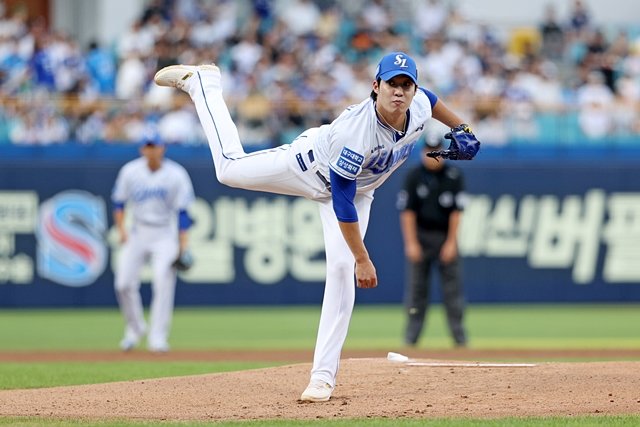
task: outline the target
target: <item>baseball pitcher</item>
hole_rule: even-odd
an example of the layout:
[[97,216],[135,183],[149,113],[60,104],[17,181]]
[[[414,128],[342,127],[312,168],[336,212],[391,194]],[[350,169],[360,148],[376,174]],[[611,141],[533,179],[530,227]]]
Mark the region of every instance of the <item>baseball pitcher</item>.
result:
[[291,143],[272,149],[246,154],[223,97],[220,69],[214,65],[187,66],[178,65],[162,68],[155,76],[156,85],[180,88],[191,96],[208,140],[218,181],[232,187],[304,197],[318,202],[324,237],[327,268],[325,290],[310,382],[301,396],[302,401],[316,402],[329,400],[335,387],[341,351],[346,338],[355,300],[354,274],[356,286],[363,288],[375,288],[378,283],[375,267],[363,242],[374,192],[407,158],[425,130],[425,124],[432,116],[451,128],[456,142],[449,147],[448,158],[472,159],[479,148],[479,143],[464,122],[430,91],[418,86],[418,73],[414,59],[402,52],[393,52],[383,57],[378,66],[370,97],[358,104],[349,107],[330,124],[306,130]]

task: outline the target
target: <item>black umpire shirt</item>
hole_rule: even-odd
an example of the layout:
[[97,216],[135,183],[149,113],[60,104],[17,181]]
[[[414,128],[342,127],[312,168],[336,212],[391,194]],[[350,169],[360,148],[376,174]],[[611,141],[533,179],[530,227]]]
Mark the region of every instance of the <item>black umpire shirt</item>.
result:
[[464,179],[460,169],[445,163],[444,167],[437,171],[429,170],[422,164],[409,171],[405,179],[404,186],[398,197],[398,210],[411,210],[416,213],[418,229],[422,231],[432,230],[447,232],[449,224],[449,217],[452,211],[457,210],[463,211],[465,197],[461,197],[464,192]]

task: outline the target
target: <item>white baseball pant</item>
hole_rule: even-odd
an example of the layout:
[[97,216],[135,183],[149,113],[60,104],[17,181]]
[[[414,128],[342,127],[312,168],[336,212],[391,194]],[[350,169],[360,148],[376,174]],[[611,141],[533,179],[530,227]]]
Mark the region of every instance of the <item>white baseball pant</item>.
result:
[[172,265],[179,253],[179,245],[176,231],[171,227],[147,226],[136,224],[130,232],[127,241],[123,244],[119,258],[115,278],[115,289],[119,305],[126,322],[125,337],[137,341],[147,332],[147,327],[144,317],[144,311],[140,291],[140,273],[146,261],[150,258],[152,269],[152,293],[147,340],[149,348],[162,348],[167,346],[173,311],[177,274]]

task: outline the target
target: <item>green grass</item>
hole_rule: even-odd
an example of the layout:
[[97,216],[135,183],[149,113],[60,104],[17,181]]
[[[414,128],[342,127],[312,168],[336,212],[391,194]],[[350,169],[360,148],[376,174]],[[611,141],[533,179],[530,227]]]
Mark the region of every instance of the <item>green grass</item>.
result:
[[217,372],[236,371],[274,366],[274,363],[258,362],[162,362],[133,361],[129,362],[96,362],[86,363],[74,362],[22,363],[16,362],[4,363],[0,364],[0,389],[17,389],[50,387],[55,386],[89,384],[165,377],[173,376],[196,375]]
[[[604,305],[471,305],[465,315],[472,349],[639,349],[640,304]],[[320,306],[304,307],[234,307],[178,308],[175,313],[171,341],[174,350],[208,350],[313,349]],[[123,322],[116,309],[76,309],[72,310],[0,310],[0,351],[78,351],[115,350],[122,333]],[[13,362],[0,364],[0,389],[12,389],[106,382],[230,371],[272,366],[276,363],[185,362],[165,361],[158,357],[158,361],[85,362]],[[167,426],[242,426],[261,427],[318,425],[339,427],[346,426],[465,426],[622,426],[640,425],[640,416],[598,416],[593,417],[549,418],[515,418],[492,420],[437,419],[433,420],[375,419],[358,420],[266,421],[211,423],[161,423]],[[376,349],[391,351],[401,348],[404,317],[401,306],[356,306],[345,349]],[[89,423],[85,420],[51,420],[39,418],[0,418],[0,425],[25,426],[154,426],[157,422],[114,421]],[[451,345],[442,308],[435,306],[429,316],[427,328],[420,344],[422,348],[449,349]]]
[[[470,306],[466,315],[471,347],[480,349],[521,348],[577,349],[588,348],[640,348],[638,329],[640,322],[640,304],[622,305],[488,305]],[[243,307],[178,308],[175,313],[171,340],[172,348],[197,350],[222,349],[313,349],[320,308],[312,307],[275,307],[265,308]],[[122,333],[123,321],[115,309],[77,309],[73,310],[6,310],[0,312],[0,350],[107,350],[116,348]],[[400,346],[404,321],[403,309],[398,306],[356,306],[345,349],[390,349]],[[427,327],[420,346],[436,349],[449,348],[451,344],[441,306],[435,306],[429,315]]]

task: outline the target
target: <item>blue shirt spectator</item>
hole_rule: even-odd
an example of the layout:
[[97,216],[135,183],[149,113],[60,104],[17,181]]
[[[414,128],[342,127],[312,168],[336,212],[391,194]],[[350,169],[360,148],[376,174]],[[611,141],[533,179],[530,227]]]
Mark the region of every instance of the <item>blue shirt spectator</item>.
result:
[[101,94],[109,95],[113,95],[115,91],[115,83],[117,70],[115,57],[111,52],[106,49],[100,47],[97,42],[94,41],[89,44],[89,51],[86,56],[86,64],[88,73],[93,83],[98,87]]
[[55,65],[54,60],[47,48],[44,46],[37,50],[32,59],[31,63],[31,67],[33,74],[33,78],[36,85],[43,87],[51,91],[55,91]]

